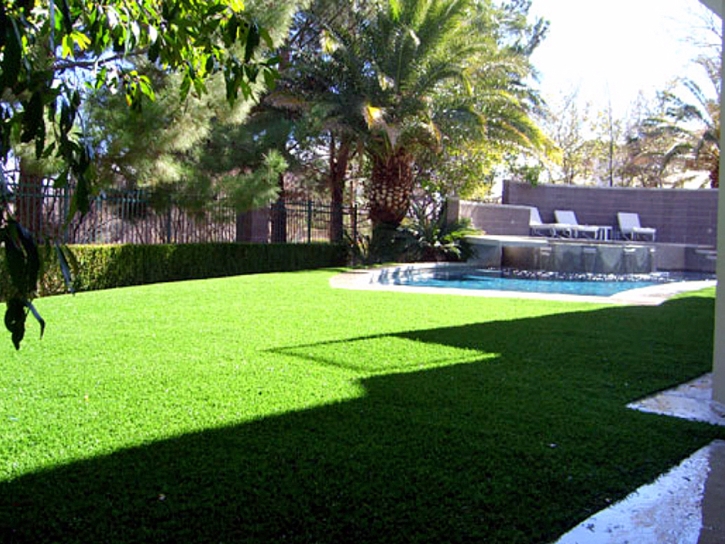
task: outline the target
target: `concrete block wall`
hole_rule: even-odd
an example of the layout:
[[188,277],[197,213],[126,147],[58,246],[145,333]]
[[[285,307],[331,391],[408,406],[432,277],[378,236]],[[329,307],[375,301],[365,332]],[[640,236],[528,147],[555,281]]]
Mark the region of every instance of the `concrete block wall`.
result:
[[554,209],[574,210],[581,224],[612,226],[615,237],[618,233],[616,214],[620,212],[635,212],[639,214],[642,226],[657,228],[657,242],[702,245],[716,247],[718,190],[714,189],[690,190],[667,189],[609,188],[560,185],[545,185],[533,186],[521,183],[509,182],[504,184],[503,204],[516,207],[525,206],[537,206],[544,222],[554,222]]
[[526,206],[504,206],[497,204],[489,204],[451,199],[448,204],[448,214],[449,220],[454,220],[460,217],[466,217],[471,219],[473,227],[489,235],[504,235],[525,236],[529,234],[530,207]]

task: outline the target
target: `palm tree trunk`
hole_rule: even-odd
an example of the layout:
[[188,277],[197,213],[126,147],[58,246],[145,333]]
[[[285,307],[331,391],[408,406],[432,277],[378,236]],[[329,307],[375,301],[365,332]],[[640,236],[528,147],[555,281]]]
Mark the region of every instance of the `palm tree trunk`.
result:
[[710,187],[716,189],[714,188],[719,188],[719,162],[716,162],[714,168],[711,170],[710,175]]
[[384,157],[374,156],[371,179],[368,196],[370,208],[370,218],[374,230],[379,227],[394,229],[398,227],[408,212],[413,189],[413,157],[403,149]]
[[399,234],[397,230],[409,209],[413,188],[413,157],[403,150],[397,150],[393,154],[382,157],[378,156],[373,156],[372,174],[368,194],[370,209],[369,213],[373,229],[369,249],[369,258],[371,262],[383,262],[399,259],[401,251]]

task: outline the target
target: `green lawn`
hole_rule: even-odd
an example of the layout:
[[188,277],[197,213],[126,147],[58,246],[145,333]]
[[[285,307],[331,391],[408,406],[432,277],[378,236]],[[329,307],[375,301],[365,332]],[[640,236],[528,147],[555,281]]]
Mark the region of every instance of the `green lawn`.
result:
[[567,529],[660,474],[725,431],[712,426],[627,410],[625,403],[711,370],[713,290],[676,299],[658,307],[623,307],[470,297],[334,290],[327,286],[332,271],[251,276],[148,286],[42,299],[35,304],[49,323],[43,341],[32,328],[18,353],[5,335],[0,345],[0,542],[385,542],[455,542],[520,543],[550,542]]

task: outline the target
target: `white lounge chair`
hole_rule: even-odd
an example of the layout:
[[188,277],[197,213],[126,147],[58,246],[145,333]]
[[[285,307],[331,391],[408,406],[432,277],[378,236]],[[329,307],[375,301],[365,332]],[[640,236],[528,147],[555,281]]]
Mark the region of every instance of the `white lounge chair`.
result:
[[620,231],[625,239],[634,241],[640,237],[644,239],[651,239],[654,243],[656,236],[656,229],[648,227],[641,227],[639,216],[637,213],[621,212],[617,214]]
[[600,238],[602,232],[606,232],[607,227],[605,227],[594,225],[580,225],[577,219],[575,212],[570,210],[555,210],[555,215],[557,223],[569,225],[572,233],[573,237],[584,237],[594,239]]
[[565,225],[557,223],[543,223],[538,208],[532,206],[530,209],[530,223],[529,221],[531,235],[542,235],[551,237],[564,236],[568,237],[571,236],[571,229],[570,225]]

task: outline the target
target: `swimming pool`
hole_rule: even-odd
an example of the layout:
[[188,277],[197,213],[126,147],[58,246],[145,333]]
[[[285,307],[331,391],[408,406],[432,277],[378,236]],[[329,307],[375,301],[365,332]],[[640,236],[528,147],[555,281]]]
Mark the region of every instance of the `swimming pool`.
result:
[[607,297],[631,290],[675,282],[713,280],[715,276],[709,275],[685,273],[657,273],[642,275],[623,276],[580,274],[562,274],[512,270],[462,269],[432,268],[402,274],[382,275],[378,280],[381,284],[415,287],[501,291],[509,291],[527,293],[556,294],[584,296]]
[[[335,275],[330,280],[330,287],[344,289],[386,291],[405,293],[437,294],[497,298],[515,298],[615,304],[659,305],[675,295],[716,286],[714,274],[658,273],[625,277],[621,276],[582,274],[566,274],[542,271],[483,269],[466,264],[450,263],[418,263],[367,269],[352,270]],[[473,276],[477,281],[466,280],[466,276]]]

